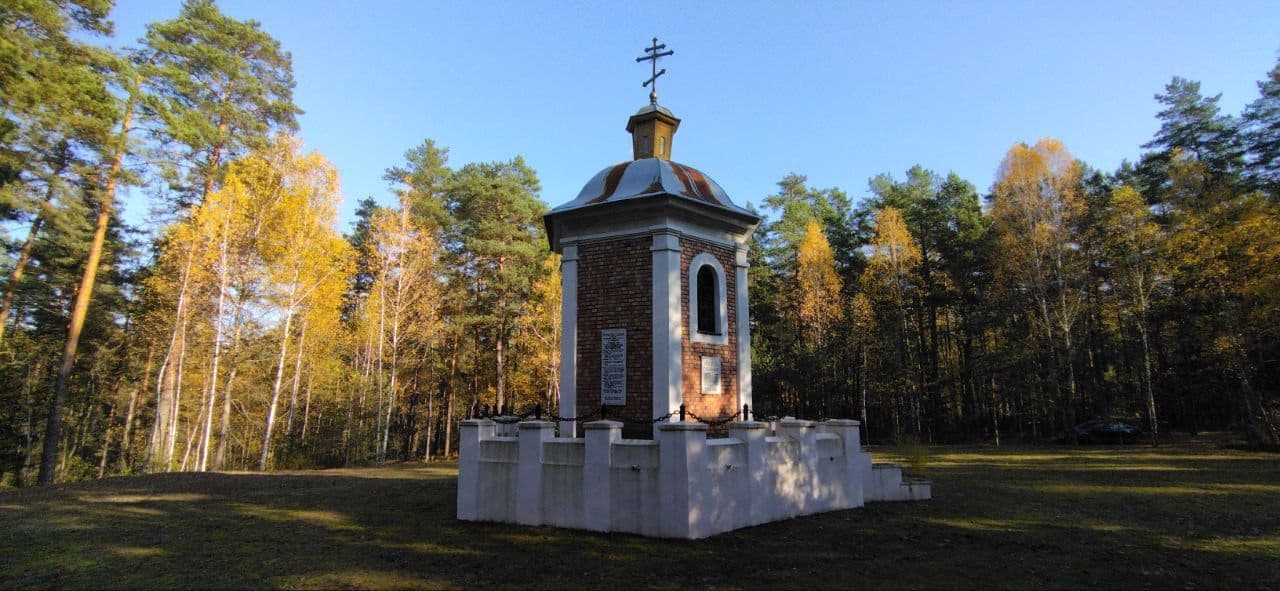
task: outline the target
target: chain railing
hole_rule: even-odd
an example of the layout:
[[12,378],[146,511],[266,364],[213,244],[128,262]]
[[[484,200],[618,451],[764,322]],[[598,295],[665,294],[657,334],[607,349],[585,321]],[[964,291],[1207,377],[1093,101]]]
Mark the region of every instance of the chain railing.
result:
[[[485,404],[475,413],[469,413],[468,418],[484,418],[503,425],[515,424],[530,419],[561,423],[568,422],[580,422],[594,420],[611,420],[630,425],[652,425],[668,421],[675,417],[682,422],[691,420],[713,427],[723,426],[740,419],[767,422],[774,422],[787,417],[770,414],[762,414],[745,405],[733,414],[715,417],[703,417],[690,410],[682,403],[678,409],[651,419],[636,419],[623,416],[620,408],[603,405],[592,411],[576,417],[566,417],[544,413],[541,403],[521,413],[514,412],[506,406],[492,408]],[[821,421],[829,420],[824,415],[806,420]],[[795,416],[800,414],[797,409],[789,416]]]
[[[563,417],[553,414],[545,414],[540,403],[522,413],[514,413],[506,406],[492,408],[484,404],[473,417],[471,412],[467,418],[484,418],[503,425],[515,424],[530,419],[561,423],[568,422],[580,422],[594,420],[611,420],[630,425],[652,425],[668,421],[677,416],[680,422],[691,420],[713,427],[719,427],[740,419],[774,423],[786,416],[765,415],[755,411],[747,404],[731,415],[708,418],[700,416],[681,404],[679,408],[664,415],[650,419],[636,419],[622,416],[620,407],[614,407],[603,405],[592,411],[576,417]],[[806,419],[820,422],[830,419],[820,412],[816,418]],[[799,409],[793,409],[792,417],[800,415]]]

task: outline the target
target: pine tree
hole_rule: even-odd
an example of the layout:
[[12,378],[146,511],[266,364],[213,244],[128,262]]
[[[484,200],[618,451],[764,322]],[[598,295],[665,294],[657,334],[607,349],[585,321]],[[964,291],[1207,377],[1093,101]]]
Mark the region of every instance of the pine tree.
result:
[[506,403],[506,352],[522,306],[545,257],[542,219],[546,206],[536,197],[540,187],[535,174],[520,157],[506,162],[468,164],[453,175],[448,193],[449,214],[455,222],[446,238],[472,287],[470,312],[476,319],[476,328],[486,331],[485,337],[492,343],[495,372],[495,404],[500,407]]
[[85,36],[110,35],[112,26],[107,18],[112,2],[104,0],[77,0],[65,2],[37,0],[0,6],[0,110],[0,209],[6,217],[27,222],[28,230],[0,302],[0,344],[13,308],[15,295],[31,257],[31,249],[60,199],[65,200],[86,182],[86,176],[98,166],[94,158],[111,136],[112,128],[118,118],[118,100],[111,94],[105,74],[114,56],[81,40]]
[[39,484],[52,484],[55,475],[57,451],[61,443],[62,407],[67,396],[71,374],[75,365],[77,351],[95,286],[109,226],[114,218],[116,193],[124,173],[124,160],[129,151],[129,137],[133,124],[134,110],[139,99],[136,75],[120,60],[121,74],[125,81],[123,91],[126,95],[119,116],[119,129],[114,140],[104,145],[105,169],[93,178],[102,185],[90,190],[96,199],[96,217],[93,236],[83,267],[83,271],[75,291],[76,295],[69,319],[68,333],[57,375],[54,393],[51,400],[41,461]]
[[1280,200],[1280,62],[1258,84],[1260,97],[1246,107],[1242,117],[1245,142],[1249,159],[1248,173],[1258,185],[1266,188],[1273,200]]
[[262,30],[257,20],[240,21],[224,15],[212,0],[186,0],[177,18],[148,26],[140,58],[145,89],[150,97],[147,105],[163,126],[162,141],[178,150],[177,158],[185,164],[180,171],[171,171],[170,180],[179,205],[199,204],[212,192],[224,172],[225,164],[251,148],[264,147],[273,130],[293,131],[297,129],[296,116],[302,113],[291,98],[294,85],[290,54],[282,50],[278,41]]
[[1162,171],[1171,164],[1174,151],[1178,150],[1204,163],[1216,178],[1215,182],[1227,181],[1231,175],[1238,173],[1242,164],[1243,149],[1239,132],[1239,122],[1233,117],[1221,114],[1218,105],[1221,95],[1206,97],[1200,94],[1200,83],[1175,76],[1165,88],[1165,92],[1154,97],[1166,107],[1156,115],[1162,123],[1154,138],[1141,147],[1157,151],[1147,159],[1148,179],[1154,174],[1156,179],[1168,177]]

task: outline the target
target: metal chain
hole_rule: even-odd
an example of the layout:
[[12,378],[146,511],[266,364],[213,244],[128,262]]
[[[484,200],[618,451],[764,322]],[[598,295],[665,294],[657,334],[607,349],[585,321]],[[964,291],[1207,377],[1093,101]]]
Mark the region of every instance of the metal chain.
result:
[[743,413],[740,410],[732,415],[715,419],[705,419],[697,415],[691,411],[687,411],[686,414],[687,414],[696,421],[711,426],[720,426],[734,421]]
[[[630,419],[622,417],[608,417],[599,409],[593,411],[577,417],[562,417],[555,415],[542,415],[540,408],[536,407],[518,415],[490,416],[480,416],[499,424],[515,424],[533,417],[542,420],[556,422],[578,422],[603,418],[632,425],[651,425],[667,421],[681,412],[676,410],[652,419]],[[712,426],[721,426],[734,421],[743,416],[744,411],[740,409],[732,415],[710,419],[701,417],[691,411],[685,409],[684,413],[695,421]],[[748,410],[748,417],[753,416],[757,420],[768,422],[774,422],[784,418],[774,415],[761,416],[752,411]],[[820,422],[829,419],[821,417],[809,420]]]

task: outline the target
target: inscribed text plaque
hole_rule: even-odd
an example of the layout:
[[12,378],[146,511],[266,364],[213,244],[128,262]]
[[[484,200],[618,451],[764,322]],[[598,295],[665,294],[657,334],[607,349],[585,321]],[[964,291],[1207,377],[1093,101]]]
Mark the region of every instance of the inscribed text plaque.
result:
[[701,394],[722,394],[721,375],[721,358],[716,356],[703,356],[701,359]]
[[625,405],[626,401],[626,329],[606,329],[601,331],[601,405]]

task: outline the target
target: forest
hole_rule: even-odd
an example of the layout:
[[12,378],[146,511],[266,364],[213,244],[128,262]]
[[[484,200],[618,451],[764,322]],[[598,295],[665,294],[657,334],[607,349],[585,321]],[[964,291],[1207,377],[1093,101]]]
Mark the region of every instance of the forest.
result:
[[[338,228],[339,170],[300,141],[290,53],[257,22],[227,17],[212,0],[188,0],[174,18],[154,22],[130,49],[112,49],[111,0],[36,0],[0,5],[0,202],[5,256],[0,266],[0,487],[154,472],[307,468],[440,458],[456,453],[456,422],[484,407],[556,409],[560,318],[559,260],[547,248],[538,176],[519,155],[507,161],[454,163],[447,148],[427,138],[385,169],[389,200],[362,199],[350,230]],[[864,192],[812,187],[801,173],[783,174],[773,195],[735,195],[766,217],[750,245],[754,387],[759,414],[861,418],[869,440],[937,443],[1045,439],[1086,419],[1116,417],[1141,425],[1151,445],[1169,431],[1235,430],[1255,447],[1280,445],[1280,65],[1258,82],[1259,95],[1239,115],[1223,113],[1196,81],[1175,77],[1157,93],[1159,130],[1137,159],[1107,171],[1080,161],[1057,139],[1012,140],[990,187],[917,166],[871,178]],[[120,218],[124,198],[148,200],[158,225],[135,228]]]

